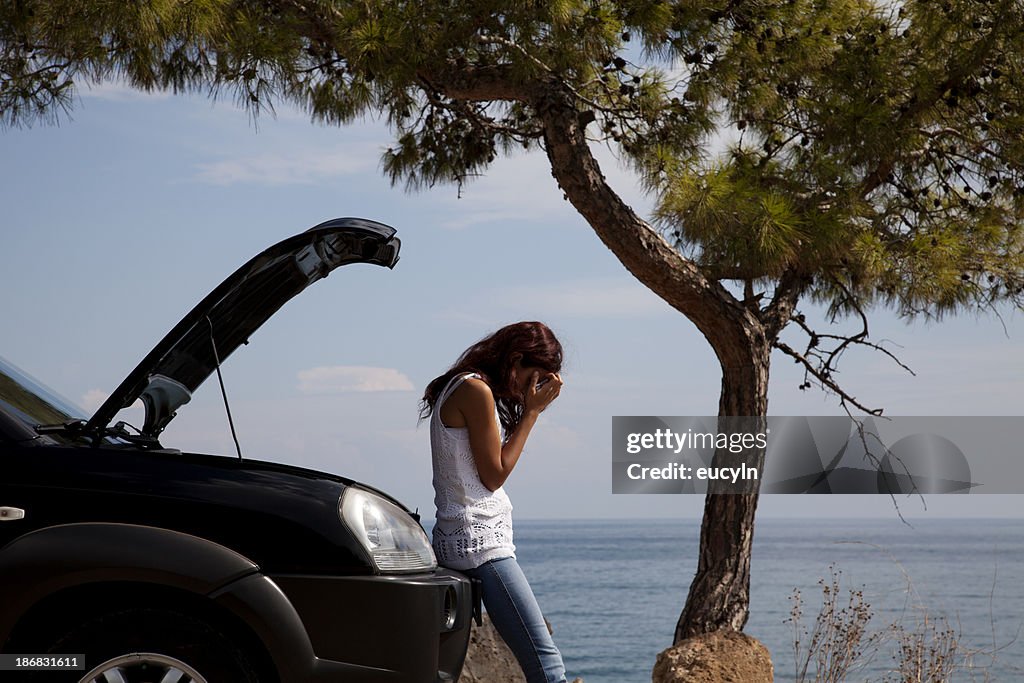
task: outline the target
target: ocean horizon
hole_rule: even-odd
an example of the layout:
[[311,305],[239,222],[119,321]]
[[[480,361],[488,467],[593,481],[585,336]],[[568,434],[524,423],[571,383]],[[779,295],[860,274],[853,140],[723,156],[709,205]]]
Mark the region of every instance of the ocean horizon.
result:
[[[810,630],[822,604],[822,582],[831,583],[834,568],[841,589],[837,607],[847,606],[850,591],[861,591],[872,612],[867,633],[879,633],[898,621],[907,631],[917,630],[922,619],[953,630],[959,642],[958,666],[950,681],[1012,681],[1024,679],[1024,645],[1018,637],[1024,621],[1024,518],[951,518],[910,520],[910,526],[896,518],[760,518],[756,521],[751,567],[750,617],[743,631],[764,643],[771,653],[776,681],[795,681],[794,628],[789,621],[794,590],[801,591],[803,626]],[[587,683],[627,683],[649,681],[657,654],[671,645],[673,633],[696,567],[700,519],[515,519],[516,554],[552,627],[570,677],[579,676]],[[848,680],[883,681],[894,668],[895,642],[890,638],[879,643],[875,655],[849,674]],[[429,533],[433,520],[424,520]]]

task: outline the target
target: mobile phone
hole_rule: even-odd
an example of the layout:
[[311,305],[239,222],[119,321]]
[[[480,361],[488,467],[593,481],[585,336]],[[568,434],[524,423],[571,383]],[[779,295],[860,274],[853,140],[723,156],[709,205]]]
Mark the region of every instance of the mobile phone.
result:
[[543,378],[537,382],[536,387],[537,391],[550,381],[551,377],[545,377]]

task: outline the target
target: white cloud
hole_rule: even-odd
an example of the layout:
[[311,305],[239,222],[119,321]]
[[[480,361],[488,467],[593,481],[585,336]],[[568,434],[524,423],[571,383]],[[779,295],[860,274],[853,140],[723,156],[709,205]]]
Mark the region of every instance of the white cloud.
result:
[[381,153],[379,144],[373,143],[347,144],[332,150],[309,148],[279,153],[271,153],[228,159],[197,165],[197,172],[194,179],[202,183],[222,186],[245,183],[271,186],[308,184],[335,177],[375,171]]
[[407,376],[395,369],[363,366],[322,366],[300,371],[298,375],[300,392],[306,394],[325,394],[359,392],[405,391],[414,390],[413,384]]
[[624,278],[593,278],[547,284],[507,287],[488,292],[486,298],[491,306],[499,306],[510,310],[544,318],[565,317],[638,317],[654,314],[664,314],[667,304],[645,287],[632,279]]
[[[100,407],[110,396],[109,392],[99,389],[91,389],[81,396],[79,403],[87,415],[93,415]],[[141,400],[137,399],[127,408],[117,414],[116,419],[123,419],[129,422],[129,424],[140,424],[144,416],[144,407]]]
[[91,389],[84,394],[80,399],[80,404],[89,414],[94,413],[109,397],[109,393],[99,389]]

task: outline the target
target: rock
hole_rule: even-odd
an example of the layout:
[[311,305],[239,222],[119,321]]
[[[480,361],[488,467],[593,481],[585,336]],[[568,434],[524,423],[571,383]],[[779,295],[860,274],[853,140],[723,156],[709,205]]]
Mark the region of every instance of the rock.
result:
[[[494,628],[487,613],[484,612],[481,627],[473,623],[467,655],[459,683],[525,683],[525,678],[514,655]],[[582,679],[577,678],[572,683],[583,683]],[[549,622],[548,630],[553,633]]]
[[658,654],[652,677],[653,683],[770,683],[773,679],[773,667],[768,649],[757,640],[745,634],[734,631],[723,630],[686,639]]
[[513,654],[493,626],[486,611],[483,615],[482,626],[478,627],[474,622],[471,630],[469,646],[459,683],[525,683],[525,679]]

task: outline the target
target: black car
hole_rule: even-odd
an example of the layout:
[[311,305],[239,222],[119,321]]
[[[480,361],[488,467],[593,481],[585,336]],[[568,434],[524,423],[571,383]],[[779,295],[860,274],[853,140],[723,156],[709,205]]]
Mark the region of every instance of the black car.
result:
[[[81,681],[103,683],[283,683],[457,681],[465,658],[474,603],[472,585],[463,575],[439,568],[418,517],[387,494],[340,476],[274,463],[180,452],[161,445],[159,435],[198,386],[219,368],[220,363],[288,300],[339,266],[357,262],[393,267],[400,247],[393,228],[366,219],[334,219],[274,245],[249,261],[204,299],[155,347],[91,418],[0,359],[0,680]],[[145,422],[136,429],[113,419],[139,398],[145,406]]]

